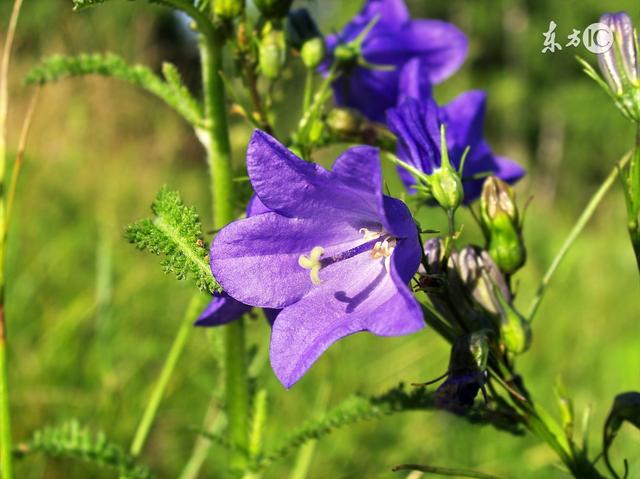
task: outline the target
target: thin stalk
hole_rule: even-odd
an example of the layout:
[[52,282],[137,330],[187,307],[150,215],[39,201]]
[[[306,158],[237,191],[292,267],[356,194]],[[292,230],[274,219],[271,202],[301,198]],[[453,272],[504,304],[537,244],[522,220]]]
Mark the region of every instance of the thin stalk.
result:
[[632,155],[627,153],[619,162],[607,177],[600,187],[592,197],[564,242],[543,277],[537,291],[536,295],[532,301],[527,316],[530,322],[532,321],[539,307],[548,286],[553,275],[575,241],[591,219],[598,206],[615,181],[618,175],[618,170],[624,167]]
[[303,114],[308,110],[311,105],[313,95],[314,77],[315,73],[313,69],[307,68],[305,82],[303,100],[303,105],[302,110]]
[[14,477],[12,457],[12,442],[10,402],[8,381],[7,342],[5,310],[5,287],[6,283],[5,272],[5,260],[7,231],[6,227],[5,190],[7,129],[8,94],[8,82],[10,58],[18,19],[23,0],[15,0],[13,6],[6,37],[0,67],[0,469],[3,479],[10,479]]
[[142,417],[135,434],[130,449],[131,455],[135,457],[141,453],[152,426],[170,379],[183,352],[189,334],[193,329],[193,323],[206,304],[208,298],[198,291],[192,298],[189,304],[177,334],[174,339],[157,381],[154,387]]
[[[209,453],[212,442],[210,438],[203,434],[199,434],[194,445],[190,458],[186,463],[178,479],[197,479],[201,469]],[[214,395],[210,401],[202,427],[202,430],[213,435],[218,434],[222,429],[225,423],[225,418],[224,414],[220,409],[219,399]]]
[[[200,40],[200,47],[202,66],[204,102],[207,125],[207,148],[209,168],[211,178],[213,225],[215,229],[219,229],[235,219],[234,205],[235,193],[225,98],[224,83],[221,76],[224,37],[218,35],[212,39],[203,36]],[[229,438],[233,448],[230,460],[231,469],[243,471],[247,465],[246,453],[249,443],[249,399],[245,341],[245,327],[243,318],[225,325],[225,377],[226,411],[229,424]]]
[[37,86],[30,103],[21,129],[16,156],[13,167],[7,195],[7,202],[6,215],[5,219],[6,223],[5,229],[8,230],[10,224],[17,187],[18,182],[24,158],[28,136],[33,116],[41,88]]

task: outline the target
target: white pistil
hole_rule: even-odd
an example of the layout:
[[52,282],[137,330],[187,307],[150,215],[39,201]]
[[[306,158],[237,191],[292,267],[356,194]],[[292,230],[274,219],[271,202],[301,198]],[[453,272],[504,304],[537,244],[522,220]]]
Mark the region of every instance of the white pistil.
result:
[[316,245],[311,251],[308,257],[304,255],[300,255],[298,259],[298,263],[302,268],[310,270],[310,276],[311,280],[314,285],[318,285],[322,282],[319,277],[319,273],[321,266],[320,259],[324,252],[324,248]]

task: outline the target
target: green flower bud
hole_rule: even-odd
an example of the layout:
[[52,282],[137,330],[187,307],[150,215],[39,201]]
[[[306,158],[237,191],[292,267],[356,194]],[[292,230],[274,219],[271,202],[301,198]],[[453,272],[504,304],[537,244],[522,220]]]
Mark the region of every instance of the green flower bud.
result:
[[310,69],[316,69],[324,59],[326,51],[324,39],[321,37],[316,37],[306,41],[302,46],[301,51],[301,57],[305,66]]
[[213,8],[214,14],[218,17],[225,19],[232,19],[240,16],[244,12],[245,6],[245,0],[215,0],[213,4]]
[[294,0],[253,0],[256,6],[265,18],[270,19],[278,19],[284,17],[288,12]]
[[272,30],[268,27],[265,27],[266,33],[264,33],[259,45],[259,68],[263,75],[269,79],[276,79],[281,74],[282,68],[286,60],[286,49],[284,35],[283,31],[279,30]]
[[459,173],[453,167],[450,162],[447,147],[444,124],[441,128],[441,166],[430,175],[428,182],[431,189],[431,194],[438,204],[444,209],[448,211],[454,211],[459,207],[462,202],[464,195],[462,182]]
[[349,44],[340,44],[336,46],[334,52],[334,56],[336,60],[343,64],[347,64],[356,63],[358,59],[359,55],[358,49]]
[[514,354],[520,354],[526,351],[530,347],[532,334],[531,328],[529,322],[519,313],[515,309],[502,295],[498,295],[502,309],[501,314],[500,334],[502,343],[506,350]]
[[491,256],[500,269],[507,274],[513,274],[526,262],[526,251],[522,237],[521,223],[515,200],[515,195],[511,187],[497,177],[488,177],[484,183],[480,202],[481,222],[487,238],[487,248]]
[[362,114],[355,110],[347,108],[335,108],[329,112],[326,121],[331,132],[340,139],[350,139],[357,138],[361,132],[366,120]]
[[316,24],[307,9],[302,8],[289,12],[285,28],[288,43],[295,49],[301,49],[303,44],[309,40],[322,36]]

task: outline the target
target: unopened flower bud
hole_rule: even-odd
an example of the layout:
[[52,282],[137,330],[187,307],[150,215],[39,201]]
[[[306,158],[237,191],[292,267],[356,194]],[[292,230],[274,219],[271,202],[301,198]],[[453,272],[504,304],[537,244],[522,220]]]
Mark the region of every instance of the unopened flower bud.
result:
[[501,315],[500,334],[502,343],[508,351],[514,354],[520,354],[526,351],[530,346],[532,334],[531,328],[529,323],[502,295],[498,295],[501,307]]
[[301,49],[301,57],[305,66],[310,69],[316,69],[324,59],[326,51],[325,43],[323,37],[315,37],[304,42]]
[[431,194],[438,204],[444,209],[448,211],[455,211],[463,201],[464,193],[462,182],[459,173],[453,167],[450,162],[447,146],[445,128],[443,124],[441,127],[441,166],[430,175],[428,182],[431,189]]
[[214,0],[213,6],[214,14],[218,17],[225,19],[231,19],[239,17],[244,11],[245,7],[245,0]]
[[515,200],[515,194],[509,185],[496,177],[489,177],[484,181],[480,205],[482,226],[487,237],[487,248],[491,256],[500,269],[507,274],[513,274],[523,265],[526,259],[526,251],[522,236],[522,226]]
[[349,44],[338,44],[334,50],[334,56],[336,60],[342,64],[356,63],[359,56],[358,49]]
[[366,120],[359,112],[353,109],[345,108],[335,108],[329,112],[326,121],[331,132],[340,139],[351,139],[356,137],[360,134],[362,127]]
[[294,0],[253,0],[256,6],[265,18],[270,19],[278,19],[284,17],[288,12]]
[[314,38],[317,38],[322,36],[316,24],[307,9],[301,8],[289,12],[285,29],[288,43],[295,49],[301,49],[304,43]]
[[501,311],[501,306],[499,296],[501,295],[509,300],[511,299],[511,295],[504,277],[487,252],[477,247],[471,246],[467,246],[458,253],[454,255],[454,259],[458,272],[460,278],[475,301],[487,311],[494,315],[499,315]]
[[280,30],[272,30],[267,28],[259,44],[259,67],[263,75],[269,79],[276,79],[280,74],[286,59],[286,50],[284,37],[284,33]]
[[640,76],[638,62],[638,48],[636,31],[627,13],[623,12],[605,14],[600,18],[600,22],[608,27],[613,41],[612,46],[605,51],[598,53],[598,61],[600,69],[616,101],[617,106],[627,117],[636,122],[640,121]]

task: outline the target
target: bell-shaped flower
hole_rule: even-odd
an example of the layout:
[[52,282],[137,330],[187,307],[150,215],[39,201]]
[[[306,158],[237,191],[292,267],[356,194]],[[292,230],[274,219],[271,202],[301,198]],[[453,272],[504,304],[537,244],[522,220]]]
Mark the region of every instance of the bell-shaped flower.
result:
[[[252,306],[239,302],[227,294],[223,292],[221,293],[214,293],[213,298],[206,308],[197,319],[194,325],[200,327],[211,327],[226,324],[232,321],[240,318],[245,314],[251,311]],[[246,212],[247,217],[255,216],[270,211],[254,194],[249,201]],[[271,325],[280,310],[270,309],[264,309],[265,316]]]
[[332,343],[350,334],[365,330],[384,337],[413,333],[424,326],[421,309],[407,284],[417,270],[421,256],[417,227],[407,207],[399,200],[383,195],[380,160],[377,148],[363,147],[350,148],[337,159],[331,172],[299,158],[269,135],[257,129],[250,141],[247,154],[248,174],[257,196],[270,212],[233,222],[221,230],[211,245],[211,270],[227,294],[245,304],[265,308],[282,309],[273,325],[270,354],[273,370],[286,388],[294,384]]
[[397,105],[400,93],[400,73],[404,65],[412,58],[420,58],[425,66],[423,80],[430,84],[440,83],[452,75],[463,63],[467,53],[468,43],[466,36],[452,24],[443,21],[422,19],[412,20],[403,0],[368,0],[360,12],[338,34],[326,36],[327,49],[331,56],[339,45],[347,45],[364,35],[351,63],[333,85],[334,96],[338,105],[356,109],[373,121],[384,122],[386,109]]
[[[495,155],[483,136],[484,121],[486,106],[486,94],[482,91],[470,91],[461,94],[442,108],[420,86],[415,84],[420,66],[418,62],[412,62],[402,74],[412,76],[411,80],[404,78],[405,83],[413,94],[404,98],[399,106],[388,110],[387,115],[387,123],[390,129],[397,137],[397,155],[401,160],[427,175],[431,175],[442,166],[442,157],[440,136],[442,124],[446,127],[446,144],[451,165],[458,170],[466,149],[469,148],[462,172],[464,191],[464,200],[467,204],[478,198],[482,189],[483,180],[486,176],[494,175],[509,183],[515,182],[525,174],[525,170],[518,164],[504,157]],[[400,176],[411,193],[415,184],[415,177],[400,167]]]

